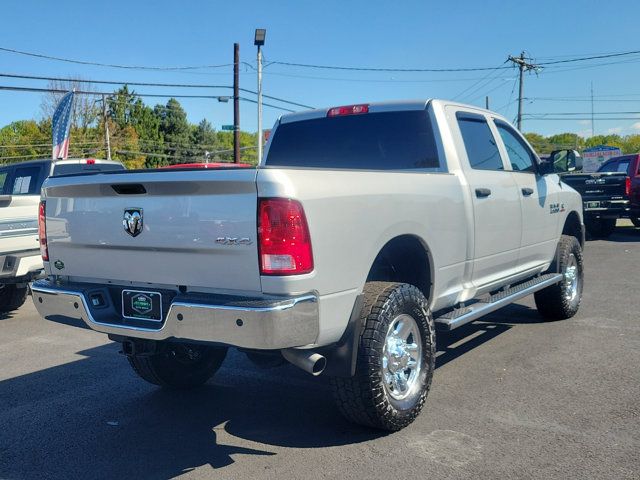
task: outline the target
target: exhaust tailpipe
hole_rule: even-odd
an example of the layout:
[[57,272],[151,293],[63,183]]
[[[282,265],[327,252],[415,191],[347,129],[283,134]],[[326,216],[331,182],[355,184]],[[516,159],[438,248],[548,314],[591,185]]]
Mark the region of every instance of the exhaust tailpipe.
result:
[[326,358],[319,354],[309,350],[295,349],[291,348],[289,349],[282,349],[281,352],[283,357],[292,364],[315,376],[320,375],[324,370],[326,366]]

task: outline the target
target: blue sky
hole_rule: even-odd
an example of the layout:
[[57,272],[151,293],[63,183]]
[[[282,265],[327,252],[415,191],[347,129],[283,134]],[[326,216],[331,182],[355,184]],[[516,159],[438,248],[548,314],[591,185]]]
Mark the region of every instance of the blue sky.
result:
[[[490,96],[491,107],[513,120],[516,112],[516,71],[511,69],[486,72],[452,73],[382,73],[296,68],[268,64],[271,60],[327,65],[413,68],[502,67],[507,56],[524,50],[539,63],[594,54],[640,50],[637,22],[640,17],[640,2],[631,0],[602,2],[573,0],[471,1],[298,1],[130,1],[113,0],[106,2],[6,0],[3,4],[3,27],[0,31],[0,46],[66,58],[107,63],[165,66],[220,64],[232,62],[233,42],[240,42],[241,61],[255,63],[254,28],[266,28],[264,93],[315,106],[330,106],[360,102],[429,97],[454,98],[483,106],[485,94]],[[590,112],[590,86],[593,81],[596,112],[640,111],[640,55],[571,64],[526,75],[525,90],[526,101],[525,113],[553,113]],[[103,80],[232,85],[231,67],[186,72],[127,70],[62,63],[0,52],[0,72]],[[41,94],[0,91],[0,127],[15,120],[40,117]],[[232,121],[232,105],[208,100],[180,100],[193,123],[205,117],[217,128]],[[549,134],[567,131],[590,135],[591,125],[586,114],[578,120],[524,120],[523,130]],[[640,115],[612,114],[601,117],[639,117],[634,120],[595,120],[595,134],[640,132]],[[256,130],[256,107],[250,103],[241,104],[241,127],[245,130]],[[256,89],[255,70],[243,66],[240,87]],[[0,78],[0,85],[45,87],[47,82]],[[135,91],[150,93],[197,93],[186,89],[135,87]],[[281,111],[265,107],[264,124],[268,129]],[[228,95],[229,90],[205,89],[198,93]]]

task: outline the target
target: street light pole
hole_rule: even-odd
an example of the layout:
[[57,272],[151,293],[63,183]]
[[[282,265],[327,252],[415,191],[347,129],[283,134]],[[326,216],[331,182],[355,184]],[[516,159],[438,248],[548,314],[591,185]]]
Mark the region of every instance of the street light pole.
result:
[[266,33],[266,29],[256,29],[254,43],[257,47],[257,109],[258,109],[257,156],[258,163],[261,163],[263,151],[262,132],[262,56],[261,47],[264,45]]

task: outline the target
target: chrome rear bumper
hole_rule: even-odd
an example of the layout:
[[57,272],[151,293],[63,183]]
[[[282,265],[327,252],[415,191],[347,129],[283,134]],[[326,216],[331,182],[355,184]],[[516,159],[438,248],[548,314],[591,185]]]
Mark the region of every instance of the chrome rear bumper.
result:
[[41,316],[47,320],[88,328],[103,333],[142,339],[157,340],[177,339],[191,341],[217,343],[246,348],[263,349],[278,349],[308,345],[314,343],[318,335],[319,327],[318,298],[313,294],[291,297],[276,297],[244,298],[201,294],[177,294],[171,302],[163,322],[146,326],[127,324],[127,320],[116,314],[116,309],[110,310],[113,316],[105,319],[104,310],[100,313],[89,307],[86,288],[81,284],[57,285],[45,279],[32,283],[32,295],[35,306]]

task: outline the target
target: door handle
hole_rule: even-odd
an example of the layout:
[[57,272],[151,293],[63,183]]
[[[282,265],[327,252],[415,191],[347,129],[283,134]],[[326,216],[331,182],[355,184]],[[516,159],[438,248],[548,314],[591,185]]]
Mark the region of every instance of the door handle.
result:
[[481,198],[487,197],[491,195],[491,190],[487,188],[477,188],[475,189],[476,197]]
[[533,194],[534,192],[535,191],[531,188],[525,187],[521,189],[524,196],[529,196]]

